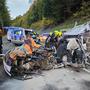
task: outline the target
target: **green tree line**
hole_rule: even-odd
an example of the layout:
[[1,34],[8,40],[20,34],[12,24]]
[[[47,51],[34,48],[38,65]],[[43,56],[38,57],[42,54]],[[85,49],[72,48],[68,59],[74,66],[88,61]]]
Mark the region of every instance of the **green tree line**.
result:
[[0,0],[0,26],[8,26],[10,23],[10,17],[8,9],[6,5],[6,0]]
[[[90,6],[90,4],[89,0],[35,0],[32,5],[28,11],[25,15],[20,17],[20,16],[18,17],[13,21],[13,25],[21,26],[30,27],[34,24],[32,23],[37,23],[39,20],[40,22],[38,25],[42,25],[41,24],[42,21],[43,25],[45,24],[49,25],[50,23],[53,24],[59,24],[63,22],[74,14],[75,12],[80,10],[83,4],[83,3],[86,4],[86,7],[87,5],[87,3],[84,2],[87,2],[88,2],[89,5],[88,6]],[[17,23],[18,21],[18,25]]]

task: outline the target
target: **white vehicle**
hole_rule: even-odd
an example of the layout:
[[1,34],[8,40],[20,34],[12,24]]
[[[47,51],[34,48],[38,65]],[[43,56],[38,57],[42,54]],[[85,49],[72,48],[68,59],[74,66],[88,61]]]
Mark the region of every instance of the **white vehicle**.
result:
[[25,32],[26,31],[22,28],[18,27],[8,27],[7,30],[8,30],[7,33],[7,39],[13,43],[16,44],[22,44],[24,41],[26,37]]

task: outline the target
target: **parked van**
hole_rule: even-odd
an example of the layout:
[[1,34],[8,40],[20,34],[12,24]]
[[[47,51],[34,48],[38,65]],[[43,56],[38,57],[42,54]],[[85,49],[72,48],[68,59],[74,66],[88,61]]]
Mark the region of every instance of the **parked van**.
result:
[[26,37],[24,28],[16,27],[8,27],[7,30],[8,30],[7,33],[7,39],[13,43],[18,44],[22,44],[24,41]]

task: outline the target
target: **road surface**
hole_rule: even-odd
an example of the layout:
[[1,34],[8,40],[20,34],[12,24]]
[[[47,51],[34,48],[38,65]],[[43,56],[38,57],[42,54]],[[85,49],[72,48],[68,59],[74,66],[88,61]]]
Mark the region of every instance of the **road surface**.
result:
[[[76,72],[74,69],[70,68],[65,68],[55,69],[48,71],[44,71],[43,70],[42,75],[34,75],[32,79],[27,80],[23,81],[14,79],[13,78],[9,78],[5,73],[2,66],[0,66],[0,90],[90,90],[90,74],[85,72],[81,70],[80,72]],[[3,50],[4,54],[7,50],[12,48],[16,46],[13,46],[13,44],[7,42],[9,41],[5,41],[6,39],[4,41],[3,48],[4,46],[4,52]]]
[[28,80],[22,81],[14,79],[8,79],[1,84],[0,86],[0,90],[90,90],[90,74],[88,74],[82,71],[80,72],[73,71],[72,69],[68,68],[60,68],[62,69],[57,69],[48,71],[44,71],[42,77],[41,75],[33,76],[33,78]]

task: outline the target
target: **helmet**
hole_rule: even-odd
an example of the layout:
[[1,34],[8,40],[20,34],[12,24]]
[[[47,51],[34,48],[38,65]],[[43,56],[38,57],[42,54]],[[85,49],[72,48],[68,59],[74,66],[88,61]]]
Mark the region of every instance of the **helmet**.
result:
[[36,32],[34,32],[32,33],[36,35]]
[[54,31],[55,36],[58,36],[59,35],[59,31]]
[[52,35],[52,32],[50,32],[50,35]]
[[62,32],[60,30],[59,35],[59,37],[62,36]]
[[57,29],[56,31],[55,29],[54,33],[58,33]]

